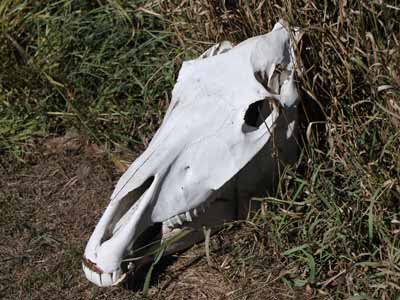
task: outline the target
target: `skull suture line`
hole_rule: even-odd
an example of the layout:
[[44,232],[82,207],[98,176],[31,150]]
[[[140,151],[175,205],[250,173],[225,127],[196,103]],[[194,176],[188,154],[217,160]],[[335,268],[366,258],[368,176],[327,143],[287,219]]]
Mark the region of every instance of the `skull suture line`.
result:
[[282,163],[294,161],[297,156],[296,138],[298,96],[294,75],[295,62],[289,32],[278,22],[270,33],[251,38],[233,47],[227,42],[216,45],[195,60],[184,62],[172,93],[172,100],[161,126],[144,152],[129,168],[119,181],[112,195],[111,200],[88,242],[84,255],[83,268],[87,279],[100,286],[109,286],[120,282],[125,274],[121,266],[128,256],[136,267],[149,260],[148,250],[137,250],[148,244],[160,245],[160,240],[176,236],[186,227],[194,230],[189,234],[168,246],[167,254],[185,248],[203,239],[202,226],[214,227],[247,214],[250,197],[265,192],[276,184]]

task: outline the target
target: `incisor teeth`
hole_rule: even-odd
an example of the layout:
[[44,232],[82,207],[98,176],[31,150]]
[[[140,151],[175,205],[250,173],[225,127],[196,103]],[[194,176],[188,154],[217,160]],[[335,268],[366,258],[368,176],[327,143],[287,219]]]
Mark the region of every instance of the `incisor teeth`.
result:
[[114,282],[113,277],[112,279],[112,274],[110,273],[102,273],[104,274],[100,274],[100,281],[102,286],[109,286],[113,284]]
[[102,273],[100,274],[93,271],[83,264],[83,270],[88,280],[89,280],[99,286],[104,287],[118,284],[124,280],[126,276],[126,273],[122,273],[121,270],[114,271],[113,273]]
[[112,274],[112,280],[115,284],[115,282],[120,276],[120,271],[114,271]]

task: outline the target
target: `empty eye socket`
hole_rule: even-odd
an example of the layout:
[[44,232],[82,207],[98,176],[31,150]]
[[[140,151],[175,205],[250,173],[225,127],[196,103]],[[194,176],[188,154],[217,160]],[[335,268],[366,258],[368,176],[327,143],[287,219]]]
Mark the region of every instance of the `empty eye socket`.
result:
[[244,124],[242,128],[243,131],[246,132],[252,131],[260,127],[261,123],[262,125],[271,113],[272,111],[271,107],[270,102],[267,97],[267,99],[257,101],[249,105],[249,106],[245,113],[244,118]]
[[260,100],[249,105],[248,109],[246,111],[244,118],[245,123],[250,126],[254,127],[258,127],[261,125],[260,118],[260,114],[261,110],[264,100]]

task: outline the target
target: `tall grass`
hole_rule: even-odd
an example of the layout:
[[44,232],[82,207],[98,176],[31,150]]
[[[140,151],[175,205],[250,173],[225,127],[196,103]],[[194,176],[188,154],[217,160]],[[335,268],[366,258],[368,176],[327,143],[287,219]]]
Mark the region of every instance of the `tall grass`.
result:
[[77,127],[99,141],[128,145],[143,144],[145,137],[158,125],[163,110],[168,101],[167,93],[173,86],[175,70],[174,60],[182,53],[177,46],[171,43],[171,33],[160,19],[142,12],[137,8],[142,4],[139,0],[133,5],[122,5],[115,1],[40,1],[3,1],[0,11],[1,22],[0,51],[0,75],[2,136],[1,147],[18,149],[33,134],[44,134],[50,132],[61,133],[71,127]]
[[[306,287],[313,295],[341,299],[397,299],[400,295],[400,90],[400,14],[400,4],[396,1],[224,1],[90,1],[58,1],[3,1],[0,5],[0,150],[22,158],[35,137],[62,133],[72,127],[78,128],[99,143],[129,147],[146,144],[151,134],[158,125],[168,103],[175,76],[183,59],[194,57],[213,43],[225,39],[237,42],[254,35],[268,32],[281,17],[304,32],[302,47],[296,50],[305,67],[299,78],[303,96],[302,155],[295,168],[286,170],[277,194],[260,200],[265,204],[264,211],[241,225],[241,231],[236,233],[237,242],[228,249],[233,257],[230,270],[223,270],[229,280],[252,283],[240,296],[250,295],[254,289],[261,289],[268,276],[264,247],[271,247],[286,269],[277,279],[292,287]],[[266,246],[257,239],[261,235],[269,238]],[[245,277],[242,269],[250,270]]]

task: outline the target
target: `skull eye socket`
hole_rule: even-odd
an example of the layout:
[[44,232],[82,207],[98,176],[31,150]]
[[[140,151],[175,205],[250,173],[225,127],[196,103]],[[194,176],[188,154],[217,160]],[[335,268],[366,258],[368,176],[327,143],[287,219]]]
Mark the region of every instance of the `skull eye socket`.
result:
[[255,130],[259,128],[261,124],[263,124],[270,114],[271,114],[272,110],[270,101],[267,100],[269,99],[263,99],[265,100],[260,100],[250,104],[245,113],[244,118],[244,123],[242,127],[242,131],[246,133],[246,132],[250,132]]

